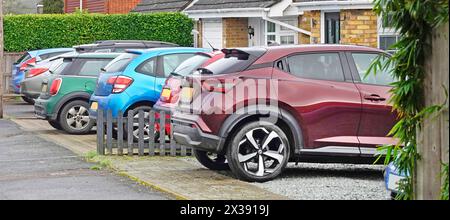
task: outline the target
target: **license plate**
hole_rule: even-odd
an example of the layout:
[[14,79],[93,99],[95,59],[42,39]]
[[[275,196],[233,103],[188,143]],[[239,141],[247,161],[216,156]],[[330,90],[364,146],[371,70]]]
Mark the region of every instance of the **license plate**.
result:
[[389,174],[388,183],[387,185],[389,190],[394,191],[398,191],[399,184],[400,182],[404,177],[398,176],[399,175]]
[[48,85],[47,84],[43,84],[41,89],[43,89],[41,91],[43,92],[41,93],[46,93],[48,88]]
[[181,96],[183,101],[191,101],[193,96],[193,88],[188,88],[186,87],[182,89]]
[[171,92],[171,90],[169,89],[163,89],[162,95],[161,96],[167,99],[170,98]]
[[98,103],[97,102],[93,102],[91,105],[91,109],[93,110],[97,110],[98,108]]

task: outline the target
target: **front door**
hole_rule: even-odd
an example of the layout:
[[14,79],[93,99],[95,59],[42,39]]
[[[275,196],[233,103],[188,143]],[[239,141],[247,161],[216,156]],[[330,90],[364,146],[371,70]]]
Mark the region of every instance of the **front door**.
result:
[[355,79],[355,83],[361,95],[362,105],[362,111],[361,122],[358,133],[358,138],[361,144],[360,147],[362,154],[371,155],[376,152],[376,147],[383,145],[387,145],[398,144],[392,137],[386,137],[397,121],[397,114],[391,110],[393,105],[389,104],[391,86],[389,85],[395,80],[388,71],[382,71],[378,70],[376,74],[372,73],[366,74],[372,62],[380,54],[374,53],[369,53],[355,52],[353,53],[347,53],[350,63],[349,61]]
[[330,44],[339,44],[340,42],[340,13],[338,12],[333,12],[329,13],[325,13],[325,43]]

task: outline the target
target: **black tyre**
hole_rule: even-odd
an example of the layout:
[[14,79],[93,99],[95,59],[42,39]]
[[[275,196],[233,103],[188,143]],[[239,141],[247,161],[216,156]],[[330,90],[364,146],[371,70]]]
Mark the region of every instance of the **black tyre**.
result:
[[[149,116],[150,112],[152,109],[152,107],[148,106],[140,106],[131,110],[134,112],[134,117],[136,121],[138,121],[137,120],[139,116],[139,112],[142,111],[144,112],[144,119],[145,117],[144,124],[144,141],[147,142],[148,142],[150,138],[149,131]],[[134,124],[133,122],[133,140],[134,142],[138,142],[139,138],[139,124],[140,123],[136,122]],[[126,124],[124,127],[124,138],[128,138],[128,130]]]
[[22,100],[29,104],[34,105],[35,103],[34,99],[23,96],[22,95]]
[[252,182],[265,182],[274,179],[283,172],[289,160],[290,154],[290,144],[286,135],[282,129],[275,125],[264,121],[258,121],[256,122],[252,122],[246,125],[238,132],[233,136],[227,149],[227,157],[231,170],[236,177],[242,180]]
[[56,129],[58,130],[62,130],[62,128],[58,121],[49,120],[48,122],[50,125],[51,126]]
[[209,153],[205,151],[197,150],[193,150],[193,153],[196,158],[202,165],[211,170],[221,171],[224,170],[229,170],[229,166],[227,161],[225,155],[221,155]]
[[59,122],[63,130],[70,134],[78,134],[76,135],[84,134],[88,134],[92,129],[95,124],[95,121],[89,118],[89,103],[81,100],[77,100],[69,103],[65,105],[65,106],[60,113],[59,118]]

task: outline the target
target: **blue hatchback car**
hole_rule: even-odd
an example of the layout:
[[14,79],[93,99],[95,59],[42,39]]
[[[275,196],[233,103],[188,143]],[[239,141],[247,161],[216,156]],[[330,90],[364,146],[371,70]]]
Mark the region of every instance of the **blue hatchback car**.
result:
[[105,67],[102,74],[100,75],[96,89],[91,98],[90,118],[96,119],[98,109],[102,109],[106,115],[106,111],[112,111],[113,118],[117,118],[119,111],[125,116],[129,110],[149,112],[155,103],[158,101],[167,77],[183,62],[201,52],[209,52],[212,50],[199,48],[188,48],[179,47],[175,48],[160,48],[145,50],[130,50],[118,57]]
[[66,53],[76,51],[72,48],[54,48],[52,49],[47,49],[30,51],[26,52],[21,58],[19,58],[17,62],[13,64],[12,71],[11,85],[13,90],[16,94],[20,94],[20,83],[24,80],[25,76],[25,70],[28,66],[28,64],[35,64],[41,61]]

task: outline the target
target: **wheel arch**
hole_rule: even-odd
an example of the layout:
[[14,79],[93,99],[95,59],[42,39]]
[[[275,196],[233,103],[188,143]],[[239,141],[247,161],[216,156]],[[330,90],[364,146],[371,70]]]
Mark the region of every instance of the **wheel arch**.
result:
[[234,114],[228,117],[224,122],[219,132],[219,136],[223,138],[224,140],[219,147],[221,153],[225,152],[230,140],[230,137],[241,127],[249,122],[256,121],[267,116],[269,114],[277,116],[277,124],[282,130],[286,132],[289,140],[293,145],[292,151],[293,155],[298,155],[300,151],[304,146],[303,139],[304,141],[302,130],[295,117],[295,116],[288,111],[283,108],[279,107],[267,106],[249,106],[240,110],[239,110]]
[[71,93],[63,97],[58,103],[55,108],[55,113],[51,119],[54,120],[59,120],[59,117],[61,113],[61,111],[68,103],[79,100],[88,102],[89,103],[91,95],[92,94],[90,94],[86,92],[74,92],[76,93]]
[[146,100],[142,100],[137,102],[136,102],[132,104],[128,107],[127,106],[126,111],[123,112],[124,116],[128,116],[127,115],[129,111],[134,109],[138,107],[144,106],[148,106],[153,107],[155,103],[151,101]]

